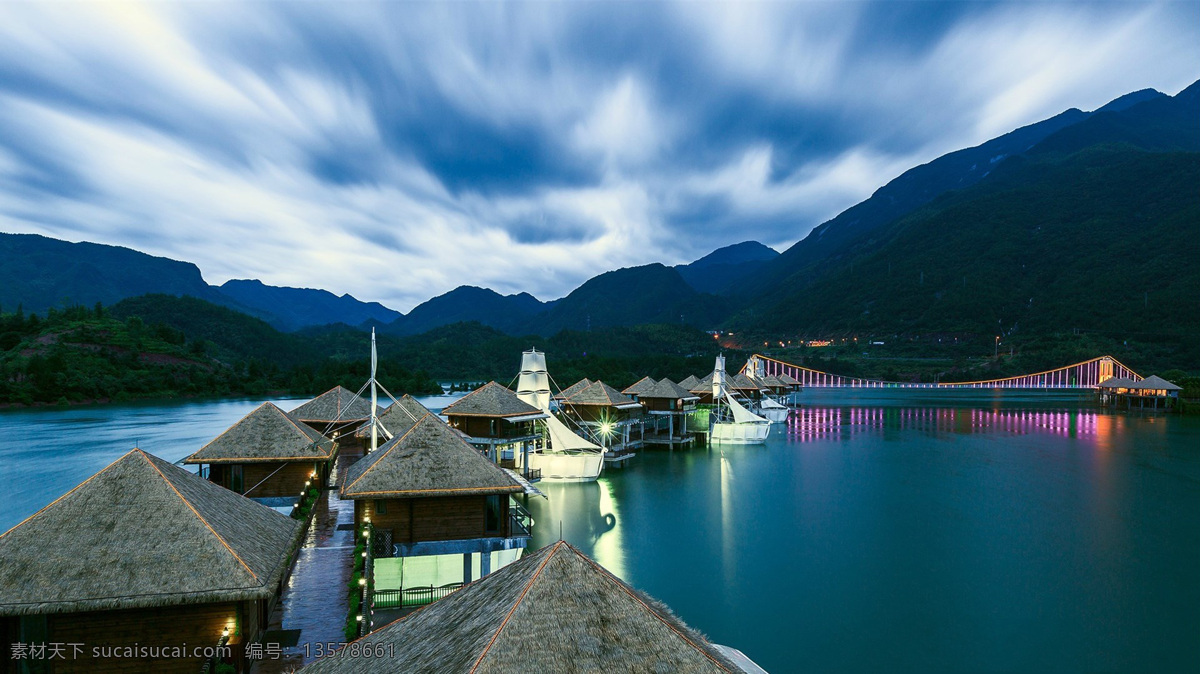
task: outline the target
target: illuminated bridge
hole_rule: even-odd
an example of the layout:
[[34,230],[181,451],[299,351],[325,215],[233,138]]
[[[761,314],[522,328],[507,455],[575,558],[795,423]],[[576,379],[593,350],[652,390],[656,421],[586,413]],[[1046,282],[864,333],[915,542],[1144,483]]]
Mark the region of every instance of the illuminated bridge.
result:
[[1102,382],[1113,377],[1124,377],[1138,382],[1142,377],[1110,356],[1105,356],[1047,371],[998,379],[961,382],[935,382],[927,383],[905,382],[893,382],[837,375],[789,363],[756,353],[747,362],[741,372],[767,376],[788,375],[799,381],[804,388],[910,388],[933,389],[1018,389],[1039,390],[1062,389],[1094,389]]

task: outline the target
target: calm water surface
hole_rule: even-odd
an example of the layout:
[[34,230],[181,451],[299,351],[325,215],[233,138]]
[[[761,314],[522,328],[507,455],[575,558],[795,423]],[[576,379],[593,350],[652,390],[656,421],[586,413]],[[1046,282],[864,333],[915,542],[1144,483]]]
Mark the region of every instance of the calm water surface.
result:
[[[1200,419],[1102,414],[1066,400],[975,397],[916,398],[912,392],[870,392],[868,398],[807,395],[787,425],[776,425],[766,446],[641,452],[629,465],[590,484],[540,484],[550,498],[529,497],[537,546],[562,536],[633,585],[656,597],[715,641],[740,648],[770,671],[1198,671],[1200,661]],[[2,532],[99,470],[135,444],[172,462],[194,452],[261,401],[221,401],[0,412],[0,476],[7,487],[0,522]],[[437,410],[453,398],[423,399]]]

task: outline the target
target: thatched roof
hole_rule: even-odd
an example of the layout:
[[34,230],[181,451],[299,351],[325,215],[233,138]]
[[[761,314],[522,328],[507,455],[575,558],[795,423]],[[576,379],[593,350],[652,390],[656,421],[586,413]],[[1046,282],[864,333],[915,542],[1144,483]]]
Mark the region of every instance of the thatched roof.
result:
[[770,388],[784,388],[789,385],[781,381],[778,377],[771,375],[755,378],[754,381],[758,383],[760,386]]
[[310,664],[303,672],[381,673],[402,671],[410,673],[473,672],[739,672],[740,668],[660,603],[626,584],[569,544],[559,541],[527,556],[426,607],[380,629],[356,642],[361,651],[378,644],[388,658],[328,657]]
[[789,387],[794,386],[799,386],[802,382],[795,378],[785,373],[781,373],[781,374],[777,376],[780,381]]
[[623,390],[622,393],[626,395],[640,395],[644,391],[653,388],[657,383],[653,378],[646,376],[632,385]]
[[678,383],[679,386],[687,390],[692,391],[701,380],[693,375],[689,375],[689,376]]
[[576,393],[564,402],[569,405],[589,405],[619,407],[629,407],[638,406],[637,402],[601,381],[597,381],[582,390]]
[[1129,378],[1121,377],[1112,377],[1100,383],[1098,388],[1110,388],[1114,389],[1119,388],[1128,388],[1137,384]]
[[[410,395],[406,394],[378,414],[377,419],[388,432],[394,437],[401,435],[413,426],[420,419],[431,412],[418,401]],[[356,430],[356,435],[360,437],[370,437],[370,422],[369,420]]]
[[1156,375],[1151,375],[1129,386],[1128,388],[1139,390],[1172,390],[1177,391],[1182,390],[1182,388]]
[[136,448],[0,537],[0,615],[43,614],[246,600],[268,597],[277,587],[301,528],[301,523]]
[[593,382],[589,378],[584,378],[565,389],[562,390],[558,395],[554,396],[555,399],[564,400],[569,398],[592,385]]
[[538,409],[521,400],[513,391],[494,381],[492,381],[468,394],[443,410],[442,415],[449,415],[501,417],[519,416],[542,413]]
[[296,419],[307,422],[360,421],[371,417],[370,401],[344,388],[339,385],[292,410],[290,414]]
[[711,392],[714,376],[715,373],[710,373],[701,379],[693,386],[689,387],[689,391],[696,393]]
[[653,387],[639,394],[639,398],[687,399],[698,399],[695,394],[681,387],[668,379],[664,378]]
[[756,391],[760,390],[760,385],[743,373],[740,372],[729,377],[728,382],[728,388],[735,390],[751,390]]
[[444,422],[434,415],[428,414],[403,435],[394,438],[348,468],[340,492],[342,498],[423,497],[482,494],[513,493],[523,491],[522,487],[500,468],[482,455]]
[[335,444],[310,427],[292,418],[270,402],[266,402],[245,416],[216,438],[185,459],[185,464],[206,464],[294,461],[317,461],[330,459]]

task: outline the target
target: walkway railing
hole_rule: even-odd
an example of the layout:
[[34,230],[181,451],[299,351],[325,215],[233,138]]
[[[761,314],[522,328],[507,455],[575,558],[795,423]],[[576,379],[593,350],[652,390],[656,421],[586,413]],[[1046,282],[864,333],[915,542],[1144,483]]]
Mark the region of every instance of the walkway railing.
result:
[[462,587],[463,583],[459,582],[440,586],[415,587],[411,588],[375,590],[373,594],[373,608],[378,609],[406,608],[426,605],[444,597]]
[[1113,377],[1123,377],[1136,381],[1142,379],[1140,375],[1110,356],[1103,356],[1048,371],[989,380],[954,382],[895,382],[852,377],[824,372],[797,365],[759,354],[755,354],[748,361],[742,372],[753,372],[758,371],[767,376],[789,375],[799,381],[803,388],[889,388],[936,389],[1036,389],[1045,390],[1068,389],[1094,389],[1102,382]]
[[510,536],[530,536],[532,527],[534,522],[530,514],[517,502],[510,499],[510,515],[509,513],[511,527]]

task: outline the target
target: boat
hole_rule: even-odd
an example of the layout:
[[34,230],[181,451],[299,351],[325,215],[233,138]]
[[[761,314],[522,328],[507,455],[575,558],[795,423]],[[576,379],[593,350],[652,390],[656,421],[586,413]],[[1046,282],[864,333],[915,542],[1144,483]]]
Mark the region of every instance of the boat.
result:
[[710,423],[710,438],[712,442],[726,444],[760,444],[765,442],[770,432],[771,421],[750,411],[731,395],[726,386],[726,375],[724,365],[724,356],[717,356],[712,385],[715,406],[711,412]]
[[567,482],[584,482],[597,480],[603,468],[605,450],[577,434],[550,410],[551,397],[550,380],[546,367],[545,354],[533,349],[522,354],[522,364],[517,386],[517,397],[548,415],[543,422],[549,442],[547,447],[529,454],[529,468],[540,469],[542,479]]
[[780,403],[765,394],[764,397],[759,401],[754,411],[759,415],[774,423],[780,423],[786,421],[790,412],[790,408]]

